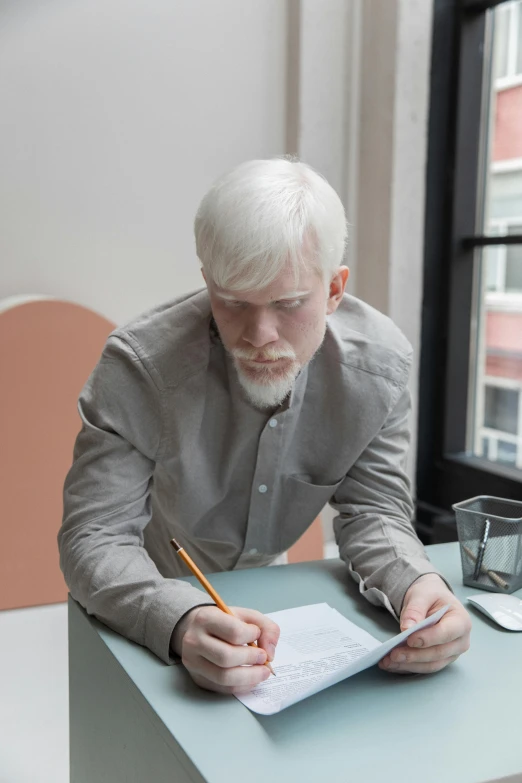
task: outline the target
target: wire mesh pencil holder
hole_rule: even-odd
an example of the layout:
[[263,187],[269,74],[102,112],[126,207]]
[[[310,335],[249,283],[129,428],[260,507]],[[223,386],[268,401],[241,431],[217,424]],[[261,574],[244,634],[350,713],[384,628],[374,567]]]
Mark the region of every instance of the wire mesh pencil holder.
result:
[[487,496],[478,496],[453,505],[455,511],[463,574],[463,584],[492,592],[511,593],[522,587],[522,502]]

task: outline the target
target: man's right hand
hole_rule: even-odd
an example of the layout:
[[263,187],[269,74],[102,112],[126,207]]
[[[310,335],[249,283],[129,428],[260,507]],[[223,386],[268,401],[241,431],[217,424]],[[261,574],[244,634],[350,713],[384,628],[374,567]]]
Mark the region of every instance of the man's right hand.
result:
[[[229,694],[246,693],[271,676],[264,662],[273,660],[280,630],[276,624],[258,611],[241,608],[231,608],[235,616],[231,616],[214,606],[200,606],[189,611],[176,626],[171,638],[171,647],[180,657],[195,683],[206,689]],[[256,640],[259,647],[244,646]]]

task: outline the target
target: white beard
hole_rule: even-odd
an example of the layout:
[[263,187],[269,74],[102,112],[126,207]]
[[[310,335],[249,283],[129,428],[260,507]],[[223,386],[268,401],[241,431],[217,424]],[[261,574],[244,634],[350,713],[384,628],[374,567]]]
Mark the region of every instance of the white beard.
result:
[[256,407],[261,409],[278,407],[284,400],[292,390],[295,380],[301,369],[297,362],[293,363],[286,373],[281,377],[270,381],[266,375],[263,382],[255,381],[244,373],[236,358],[234,362],[240,383],[249,401]]

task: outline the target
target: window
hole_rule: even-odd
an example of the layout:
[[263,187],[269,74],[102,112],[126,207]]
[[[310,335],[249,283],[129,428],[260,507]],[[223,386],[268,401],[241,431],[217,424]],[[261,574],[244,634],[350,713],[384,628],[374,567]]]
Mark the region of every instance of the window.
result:
[[492,462],[522,469],[522,382],[503,381],[494,377],[486,377],[484,387],[483,408],[479,413],[475,436],[476,441],[475,452],[480,456]]
[[518,417],[519,395],[518,390],[508,389],[494,385],[491,378],[486,386],[484,420],[484,427],[489,429],[507,432],[513,435],[517,435],[518,429]]
[[493,71],[493,76],[498,83],[497,87],[501,89],[512,85],[522,74],[522,0],[517,0],[513,2],[506,2],[498,6],[495,12],[495,37]]
[[420,361],[419,432],[417,478],[418,521],[426,533],[434,530],[434,519],[448,513],[453,503],[481,493],[522,500],[522,1],[472,0],[435,0],[433,37],[427,181],[422,348]]
[[[484,249],[484,257],[486,265],[486,288],[487,292],[504,294],[511,293],[520,295],[522,310],[522,246],[510,245],[497,245]],[[522,234],[522,218],[514,220],[491,220],[489,236],[510,236]],[[499,298],[488,297],[487,303],[494,304],[500,302]]]

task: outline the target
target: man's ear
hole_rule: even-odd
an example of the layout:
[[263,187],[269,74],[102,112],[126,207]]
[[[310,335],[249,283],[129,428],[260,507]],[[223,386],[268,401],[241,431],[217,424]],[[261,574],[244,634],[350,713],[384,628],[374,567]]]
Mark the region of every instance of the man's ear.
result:
[[329,286],[327,305],[327,314],[330,315],[335,311],[341,302],[349,275],[349,268],[342,265],[332,277]]

